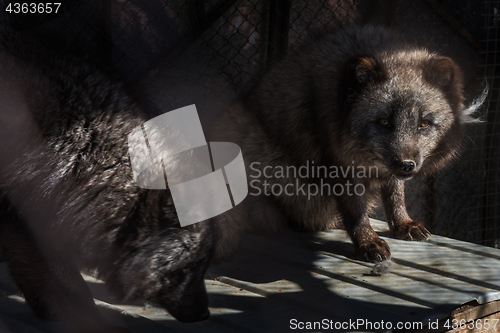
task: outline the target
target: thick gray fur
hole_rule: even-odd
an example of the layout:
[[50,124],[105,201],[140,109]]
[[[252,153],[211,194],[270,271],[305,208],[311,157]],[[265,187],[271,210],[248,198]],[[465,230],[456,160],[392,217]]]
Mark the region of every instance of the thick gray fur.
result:
[[[246,230],[275,231],[286,225],[297,229],[310,231],[341,227],[347,231],[360,258],[375,262],[390,259],[390,250],[386,242],[380,238],[370,226],[368,216],[372,208],[382,199],[392,235],[397,238],[408,240],[423,240],[430,235],[423,223],[414,221],[407,215],[404,198],[404,180],[434,174],[458,157],[465,123],[472,122],[471,112],[479,108],[484,98],[464,112],[461,74],[457,65],[449,58],[443,57],[409,41],[406,37],[391,29],[368,25],[353,26],[322,34],[308,43],[295,47],[293,51],[267,73],[253,91],[240,103],[233,105],[214,126],[211,139],[234,142],[241,146],[249,178],[250,194],[243,204],[230,211],[217,221],[224,233],[217,245],[217,258],[222,258],[233,251],[241,234]],[[265,178],[262,172],[265,167],[299,168],[307,162],[316,166],[361,167],[367,170],[375,165],[378,172],[366,177],[350,174],[335,179],[305,178],[298,176],[299,184],[319,184],[323,181],[331,185],[362,184],[367,191],[362,195],[319,195],[309,198],[305,195],[264,195],[263,181],[284,188],[290,184],[296,184],[297,179],[292,177]],[[251,167],[254,162],[260,163],[259,167]]]

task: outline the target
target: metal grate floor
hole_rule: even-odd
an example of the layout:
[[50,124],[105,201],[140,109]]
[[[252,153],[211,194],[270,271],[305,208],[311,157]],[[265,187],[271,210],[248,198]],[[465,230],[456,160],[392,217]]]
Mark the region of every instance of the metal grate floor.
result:
[[[193,324],[180,324],[164,310],[149,304],[137,303],[124,303],[107,293],[103,283],[89,276],[85,277],[104,316],[114,324],[127,327],[133,332],[281,332],[292,331],[293,323],[328,320],[331,325],[360,320],[378,325],[383,321],[396,328],[397,323],[428,322],[449,315],[452,310],[473,300],[477,306],[500,300],[500,250],[433,235],[427,242],[406,242],[384,237],[391,247],[394,265],[388,273],[382,276],[371,276],[372,264],[356,260],[349,240],[342,230],[305,234],[288,231],[277,237],[270,238],[251,235],[246,236],[239,251],[230,260],[211,267],[205,277],[210,300],[211,319]],[[6,266],[2,263],[0,278],[0,332],[74,332],[70,324],[49,322],[37,319],[30,311],[9,278]],[[372,220],[372,225],[380,235],[387,236],[387,223]],[[381,331],[371,327],[355,330],[343,329],[339,331]],[[484,310],[482,316],[490,315],[492,311]]]

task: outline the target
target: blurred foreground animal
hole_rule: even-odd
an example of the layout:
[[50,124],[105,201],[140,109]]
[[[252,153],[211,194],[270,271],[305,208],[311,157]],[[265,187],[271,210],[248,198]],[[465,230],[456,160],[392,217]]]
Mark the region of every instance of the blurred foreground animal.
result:
[[169,190],[158,191],[141,189],[133,182],[127,144],[127,134],[147,120],[147,116],[126,94],[120,83],[80,60],[49,51],[32,39],[10,31],[0,32],[0,246],[14,280],[32,309],[41,318],[73,322],[81,332],[122,332],[127,330],[107,324],[101,316],[79,271],[97,269],[98,275],[112,291],[125,298],[147,300],[165,307],[174,317],[183,322],[199,321],[209,317],[208,300],[204,283],[204,275],[212,257],[214,237],[213,223],[208,221],[180,228]]

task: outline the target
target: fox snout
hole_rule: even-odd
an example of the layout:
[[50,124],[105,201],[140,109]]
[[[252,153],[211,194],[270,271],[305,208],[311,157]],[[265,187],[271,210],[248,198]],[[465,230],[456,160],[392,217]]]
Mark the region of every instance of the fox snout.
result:
[[411,160],[405,160],[400,163],[399,168],[402,172],[407,173],[408,173],[412,172],[415,168],[415,162]]
[[419,169],[420,171],[421,164],[418,157],[416,158],[408,158],[394,157],[391,162],[391,166],[392,172],[396,177],[403,180],[407,180],[411,178],[418,173]]
[[400,136],[392,139],[389,145],[386,145],[386,165],[393,175],[403,180],[409,179],[416,175],[421,169],[423,161],[423,157],[422,150],[414,140],[406,136]]

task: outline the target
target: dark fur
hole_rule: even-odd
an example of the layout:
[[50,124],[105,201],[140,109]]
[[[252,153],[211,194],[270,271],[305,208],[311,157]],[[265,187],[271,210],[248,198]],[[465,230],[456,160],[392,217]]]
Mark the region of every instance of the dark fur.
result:
[[[358,27],[354,26],[321,35],[308,44],[299,46],[269,72],[241,104],[231,107],[214,128],[213,139],[235,142],[241,146],[250,182],[254,180],[250,166],[252,162],[260,162],[262,166],[302,166],[308,161],[317,166],[378,166],[379,177],[363,178],[351,177],[323,180],[331,184],[363,184],[367,190],[364,196],[350,196],[318,195],[309,200],[302,195],[249,196],[241,206],[229,212],[219,222],[232,237],[223,237],[218,244],[217,257],[223,257],[236,246],[238,234],[247,229],[273,231],[287,224],[302,230],[321,230],[340,225],[348,232],[360,257],[373,261],[379,261],[390,258],[389,246],[374,232],[369,223],[368,214],[381,194],[392,235],[398,239],[423,240],[430,234],[421,222],[412,221],[406,212],[404,198],[404,179],[435,173],[456,156],[461,141],[464,123],[467,119],[462,107],[462,81],[460,71],[451,59],[434,54],[412,43],[396,32],[385,28],[372,26]],[[296,179],[267,179],[272,184],[288,185]],[[318,178],[300,178],[301,184],[320,183]],[[419,128],[423,119],[430,123],[427,128]],[[382,126],[380,120],[387,119],[387,126]],[[414,169],[402,168],[413,163]]]
[[208,315],[208,299],[204,284],[204,275],[212,256],[214,231],[212,221],[207,221],[180,228],[169,191],[142,190],[133,183],[127,144],[127,135],[147,119],[146,114],[130,100],[119,83],[111,79],[95,68],[78,60],[47,51],[35,41],[18,34],[3,31],[0,35],[0,203],[0,241],[2,252],[14,279],[34,312],[42,318],[73,321],[83,332],[123,331],[104,322],[79,271],[97,269],[100,278],[118,294],[128,299],[143,299],[160,304],[180,321],[189,322],[205,319]]

